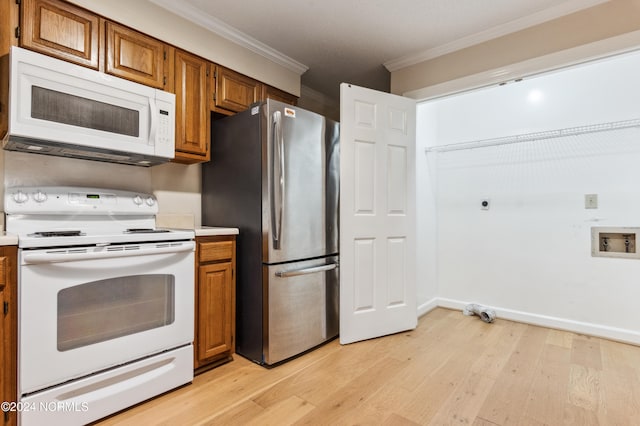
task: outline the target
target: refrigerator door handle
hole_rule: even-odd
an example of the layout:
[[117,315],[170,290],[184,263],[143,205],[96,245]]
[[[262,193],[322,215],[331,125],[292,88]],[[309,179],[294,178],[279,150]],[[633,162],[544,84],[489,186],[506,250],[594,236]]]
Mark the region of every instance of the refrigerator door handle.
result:
[[278,173],[277,184],[274,183],[274,197],[272,197],[272,219],[274,232],[273,233],[273,248],[278,251],[281,247],[281,239],[284,204],[285,178],[285,164],[284,141],[284,136],[282,131],[281,112],[276,110],[273,115],[273,138],[276,149],[276,156],[274,156],[272,168],[273,178],[275,183],[275,165],[278,164]]
[[320,266],[286,271],[279,271],[274,274],[278,277],[291,277],[295,276],[311,274],[320,272],[324,272],[336,269],[339,266],[335,263],[331,264],[325,265]]

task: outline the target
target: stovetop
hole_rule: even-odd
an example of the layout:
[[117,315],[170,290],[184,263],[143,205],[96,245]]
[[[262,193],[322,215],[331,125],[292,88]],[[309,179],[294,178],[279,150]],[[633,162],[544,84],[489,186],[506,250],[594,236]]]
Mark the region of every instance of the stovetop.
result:
[[180,230],[160,229],[155,227],[155,216],[159,210],[154,195],[127,191],[92,188],[66,187],[22,187],[8,189],[5,193],[6,228],[8,232],[18,235],[19,247],[25,248],[88,245],[104,245],[125,243],[188,240],[194,238],[194,232],[189,230]]
[[65,235],[65,233],[53,232],[51,236],[42,236],[35,234],[18,234],[18,247],[24,248],[60,247],[67,246],[94,245],[106,245],[127,243],[190,240],[195,237],[194,231],[186,230],[162,230],[145,233],[121,233],[117,234],[113,233],[83,233],[80,235]]

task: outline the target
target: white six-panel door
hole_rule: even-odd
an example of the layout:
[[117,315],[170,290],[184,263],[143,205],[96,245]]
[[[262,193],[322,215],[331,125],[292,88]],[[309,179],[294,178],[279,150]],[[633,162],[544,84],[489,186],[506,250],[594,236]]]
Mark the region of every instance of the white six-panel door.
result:
[[342,83],[341,88],[340,183],[340,343],[345,344],[415,328],[417,321],[416,296],[415,185],[415,133],[416,105],[414,100]]

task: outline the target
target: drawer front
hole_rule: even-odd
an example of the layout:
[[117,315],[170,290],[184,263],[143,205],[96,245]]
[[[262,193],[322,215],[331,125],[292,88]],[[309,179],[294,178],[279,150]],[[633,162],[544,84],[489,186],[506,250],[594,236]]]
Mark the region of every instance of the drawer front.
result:
[[206,262],[214,261],[231,259],[233,255],[233,251],[234,245],[233,241],[221,241],[219,242],[210,242],[200,243],[200,249],[199,262],[203,263]]

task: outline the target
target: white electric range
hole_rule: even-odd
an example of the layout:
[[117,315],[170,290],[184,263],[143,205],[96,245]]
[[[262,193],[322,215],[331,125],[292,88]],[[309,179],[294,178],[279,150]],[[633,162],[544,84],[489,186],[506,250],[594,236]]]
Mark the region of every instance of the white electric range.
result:
[[193,377],[194,231],[155,229],[157,202],[153,195],[118,190],[70,187],[23,187],[7,189],[5,193],[6,231],[18,235],[18,272],[19,322],[18,384],[21,405],[20,421],[22,425],[57,424],[85,424],[191,381]]

